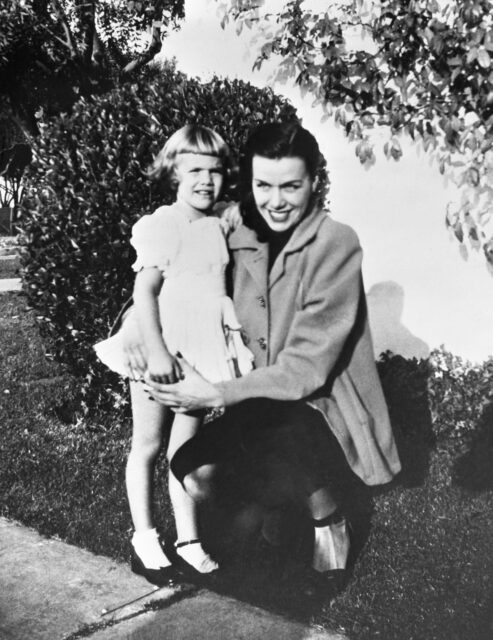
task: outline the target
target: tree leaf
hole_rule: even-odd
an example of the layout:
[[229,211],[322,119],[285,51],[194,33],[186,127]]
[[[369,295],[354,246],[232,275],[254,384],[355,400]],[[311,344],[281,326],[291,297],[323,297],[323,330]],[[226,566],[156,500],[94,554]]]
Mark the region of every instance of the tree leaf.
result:
[[480,48],[478,52],[477,58],[478,62],[482,68],[487,69],[491,66],[491,58],[488,52],[485,48]]

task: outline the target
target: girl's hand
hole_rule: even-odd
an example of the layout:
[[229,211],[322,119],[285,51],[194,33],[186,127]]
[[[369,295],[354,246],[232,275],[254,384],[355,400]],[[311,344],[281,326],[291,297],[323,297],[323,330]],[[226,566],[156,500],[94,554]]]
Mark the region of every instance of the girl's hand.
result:
[[220,222],[221,228],[225,236],[227,236],[233,231],[242,223],[242,218],[239,206],[236,202],[232,204],[227,206],[221,213],[220,218]]
[[162,404],[170,407],[177,413],[191,412],[209,408],[220,407],[224,406],[224,401],[220,392],[215,386],[204,378],[181,356],[177,356],[177,361],[180,368],[183,373],[180,377],[180,381],[175,384],[169,384],[150,381],[146,388],[154,399]]
[[174,358],[166,351],[155,350],[154,352],[149,354],[147,365],[147,370],[145,376],[146,382],[156,383],[171,384],[175,383],[180,377],[180,369],[178,364]]

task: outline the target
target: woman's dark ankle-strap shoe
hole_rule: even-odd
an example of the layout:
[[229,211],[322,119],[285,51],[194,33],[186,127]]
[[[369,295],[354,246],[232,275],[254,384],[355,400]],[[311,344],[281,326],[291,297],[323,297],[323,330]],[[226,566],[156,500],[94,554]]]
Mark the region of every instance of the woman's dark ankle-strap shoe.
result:
[[134,573],[143,577],[150,583],[160,587],[167,586],[172,586],[178,576],[177,570],[175,566],[171,565],[157,569],[147,568],[142,561],[133,548],[131,549],[131,569]]

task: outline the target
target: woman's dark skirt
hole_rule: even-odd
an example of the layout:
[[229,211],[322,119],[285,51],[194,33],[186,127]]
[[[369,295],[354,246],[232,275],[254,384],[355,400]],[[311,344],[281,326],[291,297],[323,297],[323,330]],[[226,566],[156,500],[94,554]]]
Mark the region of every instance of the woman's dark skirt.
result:
[[322,415],[303,401],[284,402],[261,398],[251,399],[229,408],[222,417],[201,427],[198,433],[178,450],[171,462],[172,473],[182,482],[186,476],[204,465],[215,465],[216,472],[215,477],[218,485],[226,483],[238,498],[238,491],[245,500],[255,500],[271,506],[288,502],[306,504],[306,498],[318,489],[339,484],[340,474],[344,472],[345,462],[341,449]]

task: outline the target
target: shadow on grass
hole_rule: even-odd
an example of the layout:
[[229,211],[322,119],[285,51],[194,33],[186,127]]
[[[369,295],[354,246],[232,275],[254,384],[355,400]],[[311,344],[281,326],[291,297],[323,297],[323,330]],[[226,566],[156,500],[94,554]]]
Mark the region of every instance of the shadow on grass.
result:
[[405,487],[418,487],[424,484],[429,472],[431,452],[436,441],[433,429],[428,392],[429,365],[427,360],[407,359],[388,352],[381,356],[378,368],[402,465],[402,470],[398,478],[398,483]]
[[[313,526],[307,514],[293,504],[275,503],[275,497],[270,489],[266,489],[269,499],[238,503],[238,493],[233,493],[229,484],[229,492],[218,496],[215,507],[208,505],[202,509],[201,526],[201,536],[205,546],[219,562],[221,569],[216,579],[206,586],[217,592],[275,612],[303,622],[308,622],[333,600],[351,578],[352,569],[369,536],[372,507],[370,491],[351,473],[345,461],[340,459],[340,467],[334,475],[337,480],[333,488],[344,508],[351,526],[351,554],[349,570],[344,574],[338,572],[322,577],[310,568],[313,551]],[[275,522],[275,527],[270,532],[270,542],[263,536],[262,529],[266,517]]]
[[467,450],[455,463],[453,476],[455,484],[469,491],[481,491],[493,488],[493,401],[484,410],[479,422],[471,437]]
[[[493,490],[493,400],[484,409],[480,419],[468,443],[466,451],[455,461],[452,474],[454,484],[468,492],[478,493]],[[487,582],[490,586],[488,602],[483,616],[477,627],[481,630],[477,640],[490,640],[493,636],[493,586],[493,557],[490,556],[487,562],[487,569],[485,573],[490,577]],[[493,531],[490,539],[493,544]]]
[[295,509],[285,508],[281,512],[284,535],[279,545],[271,545],[263,537],[261,531],[263,511],[259,505],[249,504],[234,512],[225,510],[207,514],[206,525],[202,524],[202,538],[206,547],[217,559],[221,567],[219,573],[212,582],[206,582],[206,586],[216,592],[274,612],[302,622],[308,622],[333,600],[345,585],[350,576],[334,575],[319,578],[309,569],[312,546],[311,536],[313,532],[311,525],[304,515]]

